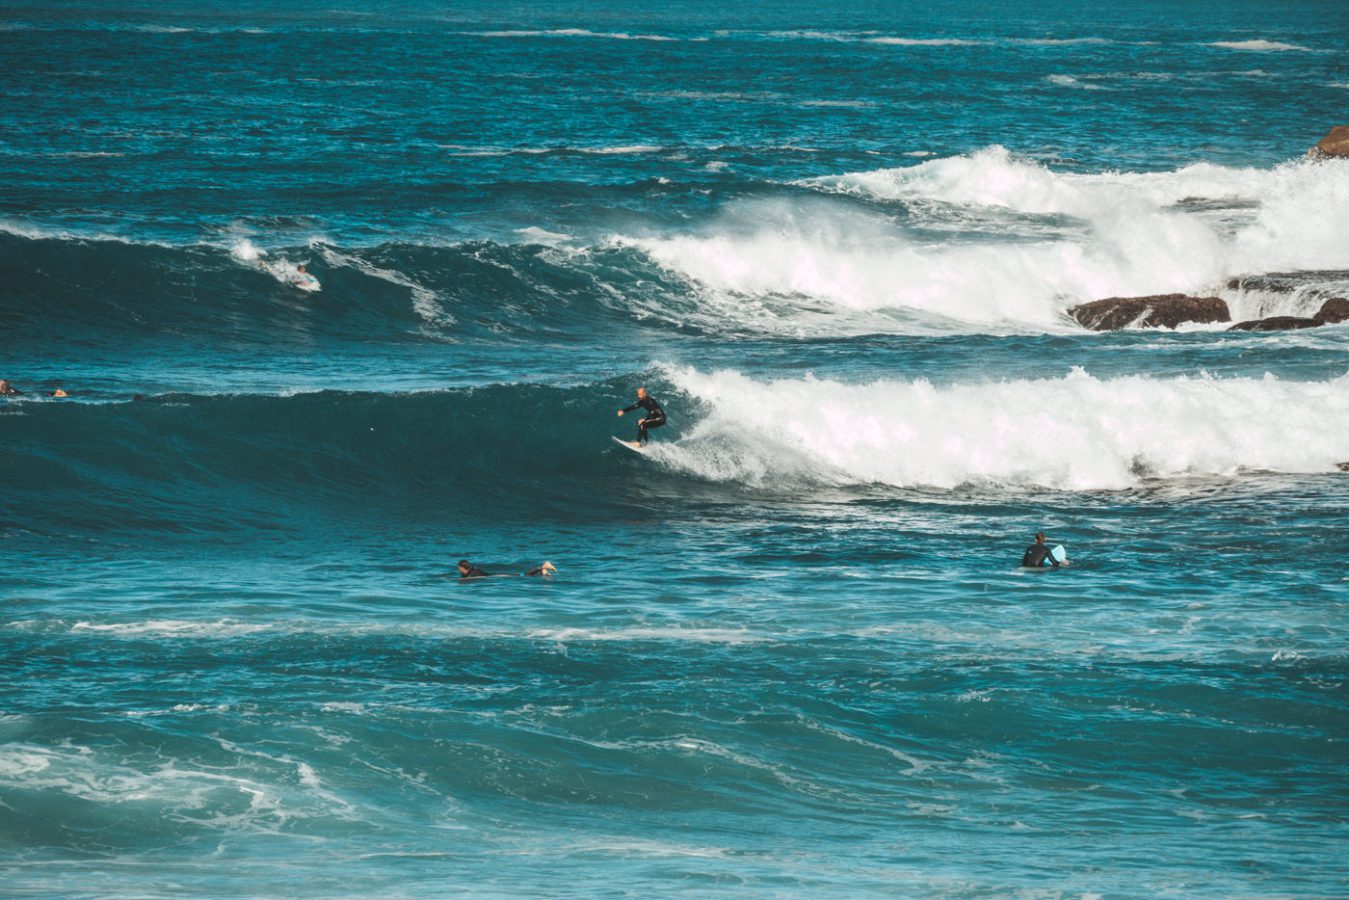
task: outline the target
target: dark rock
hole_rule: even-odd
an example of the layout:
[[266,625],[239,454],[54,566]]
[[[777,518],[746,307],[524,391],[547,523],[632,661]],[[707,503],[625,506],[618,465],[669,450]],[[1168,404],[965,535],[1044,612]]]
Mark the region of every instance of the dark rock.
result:
[[1349,321],[1349,299],[1337,297],[1326,300],[1314,318],[1317,325],[1331,324]]
[[1069,309],[1067,314],[1088,329],[1099,331],[1118,330],[1129,326],[1173,328],[1185,322],[1206,323],[1231,321],[1229,309],[1222,299],[1214,297],[1196,297],[1180,294],[1170,294],[1144,297],[1110,298],[1082,304]]
[[1342,471],[1349,472],[1349,461],[1337,463],[1337,467]]
[[1308,155],[1317,158],[1349,158],[1349,126],[1334,126],[1330,132],[1308,151]]
[[1286,316],[1275,316],[1263,319],[1241,322],[1230,327],[1228,331],[1263,331],[1290,330],[1314,327],[1322,324],[1313,318],[1309,318]]

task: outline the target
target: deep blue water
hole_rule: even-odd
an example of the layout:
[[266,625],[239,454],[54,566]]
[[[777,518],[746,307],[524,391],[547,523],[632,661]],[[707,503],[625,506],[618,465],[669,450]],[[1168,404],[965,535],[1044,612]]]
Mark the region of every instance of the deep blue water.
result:
[[[436,4],[4,3],[0,13],[0,375],[27,393],[0,405],[0,893],[10,896],[842,895],[847,896],[1338,896],[1348,891],[1349,474],[1349,325],[1266,334],[1198,327],[1087,333],[1063,310],[1102,297],[1181,292],[1225,298],[1237,319],[1313,314],[1328,297],[1349,296],[1349,165],[1304,158],[1349,104],[1349,9],[1339,2],[903,4]],[[670,413],[644,457],[612,444],[635,425],[614,415],[645,385]],[[1041,528],[1074,559],[1065,571],[1021,571],[1020,553]],[[458,581],[460,557],[502,574],[553,560],[557,577]],[[322,289],[294,286],[303,263]]]

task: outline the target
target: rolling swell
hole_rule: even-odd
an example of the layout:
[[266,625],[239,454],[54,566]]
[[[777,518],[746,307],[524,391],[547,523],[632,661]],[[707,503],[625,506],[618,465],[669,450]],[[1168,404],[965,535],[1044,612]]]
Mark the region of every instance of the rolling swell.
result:
[[[285,396],[172,394],[124,403],[9,402],[0,422],[11,462],[0,474],[0,486],[13,500],[0,524],[25,530],[142,529],[187,532],[310,530],[358,521],[451,523],[579,520],[636,515],[671,498],[778,502],[816,489],[904,497],[910,492],[970,488],[993,498],[1026,488],[1093,492],[1131,489],[1158,479],[1225,478],[1252,472],[1329,474],[1349,452],[1344,376],[1316,382],[1286,382],[1271,378],[1096,378],[1080,369],[1058,379],[933,385],[923,380],[882,380],[861,384],[813,378],[760,380],[732,371],[711,372],[667,367],[643,375],[577,385],[503,384],[412,393],[322,391]],[[642,461],[609,443],[609,435],[632,436],[632,419],[614,420],[614,406],[638,383],[649,383],[671,409],[671,421]],[[1041,406],[1022,410],[1027,397]]]
[[556,516],[582,520],[630,505],[622,480],[639,461],[609,443],[617,385],[604,384],[573,388],[509,385],[409,394],[323,392],[286,396],[213,396],[167,395],[136,402],[103,404],[26,402],[9,404],[0,420],[10,461],[0,474],[0,489],[11,501],[0,516],[0,526],[38,532],[143,530],[206,534],[254,530],[262,534],[383,520],[480,521]]
[[304,294],[258,264],[256,252],[205,245],[173,246],[50,236],[29,236],[0,232],[0,278],[9,288],[0,294],[0,327],[20,340],[121,342],[132,336],[153,340],[192,337],[214,341],[281,343],[321,339],[396,342],[573,335],[623,327],[638,319],[657,326],[677,321],[665,299],[681,291],[638,252],[619,249],[575,253],[538,244],[508,244],[480,241],[444,247],[396,243],[349,250],[320,243],[272,251],[263,260],[277,269],[305,262],[324,286],[320,293]]

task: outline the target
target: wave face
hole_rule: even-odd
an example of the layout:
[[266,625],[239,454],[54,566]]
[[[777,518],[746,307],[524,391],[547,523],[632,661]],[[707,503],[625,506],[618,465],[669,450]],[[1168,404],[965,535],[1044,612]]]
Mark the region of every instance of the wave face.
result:
[[[452,340],[463,337],[591,331],[608,316],[639,309],[661,279],[659,273],[639,259],[587,254],[583,258],[540,244],[474,242],[448,247],[397,244],[347,250],[325,244],[275,249],[261,259],[253,245],[179,247],[65,237],[0,236],[0,274],[10,285],[0,302],[0,326],[29,339],[102,334],[110,337],[191,335],[262,341],[318,335],[365,341]],[[286,280],[300,262],[321,280],[321,292],[301,292]]]
[[287,396],[220,396],[162,395],[139,401],[69,405],[45,402],[11,404],[6,417],[16,467],[5,472],[6,493],[27,502],[9,507],[10,523],[32,527],[110,531],[132,528],[206,534],[312,525],[334,507],[350,508],[361,517],[505,518],[559,514],[585,516],[592,502],[603,504],[606,492],[599,485],[614,475],[613,449],[594,425],[601,414],[613,417],[615,391],[600,384],[583,390],[521,385],[412,394],[325,392]]
[[49,402],[11,404],[7,418],[11,465],[5,474],[11,524],[46,530],[141,528],[206,534],[271,527],[312,527],[333,506],[351,506],[370,519],[406,517],[454,522],[549,517],[580,519],[631,515],[630,475],[672,496],[712,488],[786,498],[821,488],[951,489],[1091,491],[1128,489],[1161,478],[1234,476],[1242,472],[1331,473],[1349,445],[1349,376],[1308,384],[1265,378],[1095,378],[1080,370],[1063,378],[946,385],[887,379],[852,384],[817,378],[766,380],[731,371],[669,370],[656,380],[674,419],[640,461],[607,443],[608,433],[631,437],[633,420],[612,420],[619,383],[576,386],[510,385],[409,394],[326,392],[288,396],[162,396],[131,402],[68,405]]

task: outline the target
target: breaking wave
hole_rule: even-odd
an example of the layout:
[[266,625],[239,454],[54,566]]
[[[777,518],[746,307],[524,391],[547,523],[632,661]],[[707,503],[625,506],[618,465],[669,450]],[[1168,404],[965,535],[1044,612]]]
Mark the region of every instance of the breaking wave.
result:
[[[633,513],[633,475],[648,489],[685,491],[694,485],[795,496],[802,488],[945,489],[966,485],[997,489],[1113,490],[1160,478],[1237,475],[1243,472],[1328,473],[1349,456],[1349,374],[1325,381],[1295,382],[1273,378],[1147,377],[1098,378],[1078,369],[1061,378],[934,385],[920,378],[851,383],[811,377],[763,381],[738,372],[675,368],[572,387],[514,384],[402,394],[327,391],[296,395],[162,396],[125,403],[8,403],[6,457],[0,483],[7,499],[0,526],[36,531],[141,529],[206,534],[241,528],[268,535],[317,521],[348,528],[373,520],[465,522],[557,516],[580,520]],[[631,429],[612,412],[640,383],[650,383],[671,411],[671,423],[642,459],[611,445],[609,435]]]
[[734,371],[709,372],[681,368],[670,373],[673,384],[707,411],[678,443],[657,445],[650,455],[673,469],[710,480],[768,486],[805,483],[947,488],[976,484],[1080,490],[1127,489],[1151,478],[1234,475],[1245,470],[1298,473],[1333,472],[1337,461],[1349,458],[1349,375],[1322,382],[1286,382],[1272,378],[1147,377],[1097,378],[1079,369],[1061,378],[936,386],[924,380],[883,379],[861,385],[816,378],[759,380]]

